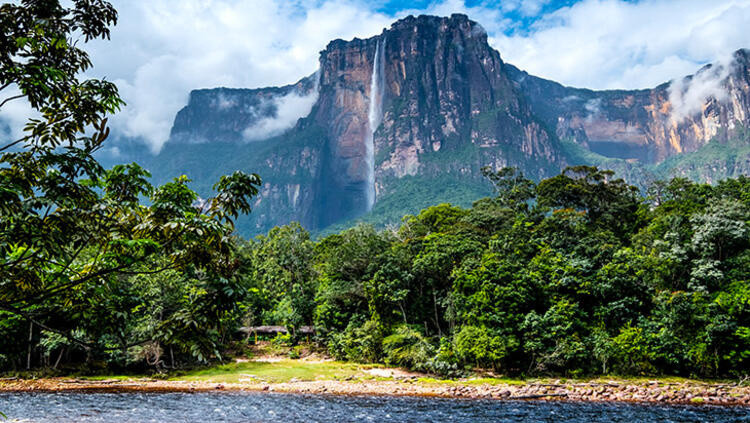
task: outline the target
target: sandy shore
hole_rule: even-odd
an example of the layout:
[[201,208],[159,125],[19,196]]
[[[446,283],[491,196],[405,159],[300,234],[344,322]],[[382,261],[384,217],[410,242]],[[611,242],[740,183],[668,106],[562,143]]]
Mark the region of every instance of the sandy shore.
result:
[[642,402],[672,404],[701,404],[750,406],[750,387],[696,382],[669,383],[656,380],[650,381],[630,381],[626,380],[562,382],[541,383],[529,382],[517,384],[475,384],[470,381],[442,383],[412,379],[392,380],[357,380],[293,381],[277,383],[254,382],[224,383],[171,380],[134,379],[128,380],[104,380],[98,381],[64,378],[29,380],[0,380],[0,392],[60,392],[64,391],[101,392],[185,392],[208,391],[256,391],[315,394],[427,396],[457,398],[479,398],[503,400],[552,400]]

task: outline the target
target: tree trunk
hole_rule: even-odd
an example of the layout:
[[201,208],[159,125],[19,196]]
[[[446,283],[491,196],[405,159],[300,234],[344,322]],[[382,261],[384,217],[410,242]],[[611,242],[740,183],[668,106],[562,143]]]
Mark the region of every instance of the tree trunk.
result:
[[53,369],[55,369],[57,368],[65,350],[65,348],[63,347],[60,352],[57,359],[54,364]]
[[433,291],[433,298],[434,310],[436,327],[437,327],[439,336],[442,337],[442,333],[441,328],[439,322],[438,312],[436,298],[436,293],[434,289]]
[[28,343],[27,358],[26,369],[30,371],[31,365],[32,352],[33,330],[33,322],[29,322],[29,332]]

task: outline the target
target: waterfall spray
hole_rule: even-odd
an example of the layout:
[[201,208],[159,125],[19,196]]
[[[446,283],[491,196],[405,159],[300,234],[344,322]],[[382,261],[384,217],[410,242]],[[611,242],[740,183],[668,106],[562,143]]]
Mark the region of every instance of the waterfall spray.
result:
[[385,44],[385,36],[382,40],[378,40],[373,60],[373,65],[370,88],[368,118],[369,127],[368,136],[366,142],[366,162],[368,167],[367,182],[367,211],[371,210],[375,201],[375,174],[374,151],[374,134],[381,122],[382,118],[382,105],[384,89],[384,66]]

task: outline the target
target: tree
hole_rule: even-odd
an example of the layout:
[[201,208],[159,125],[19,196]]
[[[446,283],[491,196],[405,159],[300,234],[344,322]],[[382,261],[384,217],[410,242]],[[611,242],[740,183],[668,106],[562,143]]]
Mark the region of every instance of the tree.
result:
[[[325,331],[342,330],[348,326],[350,321],[362,320],[373,317],[367,299],[367,289],[371,294],[375,292],[375,285],[370,282],[375,275],[377,259],[388,247],[388,239],[369,225],[358,225],[339,234],[331,235],[321,240],[316,247],[316,266],[319,272],[319,280],[316,296],[316,313],[315,324]],[[372,309],[377,309],[374,303]]]
[[568,208],[585,212],[590,224],[610,230],[621,237],[631,232],[639,222],[639,210],[640,202],[637,195],[638,191],[636,187],[629,185],[621,179],[615,179],[613,171],[587,166],[575,166],[566,168],[562,174],[542,181],[537,187],[537,196],[539,205],[543,207],[560,208]]
[[493,184],[499,202],[504,206],[515,210],[524,212],[528,211],[529,201],[535,197],[536,184],[532,181],[524,177],[523,173],[518,168],[510,167],[501,168],[499,171],[493,172],[491,167],[483,167],[481,170],[483,175]]
[[[3,143],[0,165],[0,310],[21,316],[36,327],[65,336],[69,341],[89,351],[97,345],[74,336],[73,325],[49,318],[79,300],[91,287],[111,284],[119,277],[137,274],[157,274],[170,269],[178,269],[227,293],[233,289],[229,280],[234,277],[233,245],[231,241],[234,218],[250,211],[249,199],[258,193],[260,177],[239,172],[221,178],[214,187],[216,196],[201,200],[188,186],[189,179],[183,176],[156,189],[148,181],[149,173],[136,164],[120,165],[105,171],[91,155],[103,145],[109,133],[106,115],[117,111],[124,104],[113,83],[97,79],[79,80],[80,75],[92,65],[88,56],[79,46],[95,38],[109,38],[109,26],[116,24],[117,14],[109,2],[101,0],[76,0],[68,8],[53,0],[25,0],[0,6],[0,94],[9,89],[12,93],[0,100],[0,109],[11,101],[26,101],[39,115],[30,118],[22,138]],[[143,339],[128,339],[125,346],[147,342]],[[150,206],[139,203],[142,197],[150,197]],[[202,357],[206,349],[198,348],[195,354]],[[213,301],[209,308],[227,304]]]
[[273,228],[266,236],[258,236],[253,243],[251,284],[276,300],[276,308],[271,311],[269,323],[288,325],[294,332],[299,326],[312,324],[315,290],[313,284],[313,252],[314,244],[310,239],[309,233],[296,221],[285,226]]

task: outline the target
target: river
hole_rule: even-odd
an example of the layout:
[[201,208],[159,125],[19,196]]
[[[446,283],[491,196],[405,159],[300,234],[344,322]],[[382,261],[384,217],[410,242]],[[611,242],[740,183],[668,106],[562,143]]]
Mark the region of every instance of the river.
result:
[[231,392],[167,393],[70,393],[0,393],[0,410],[7,415],[9,421],[62,422],[337,422],[587,422],[750,422],[750,407],[687,406],[631,404],[623,403],[549,402],[537,401],[531,402],[404,397],[367,397]]

